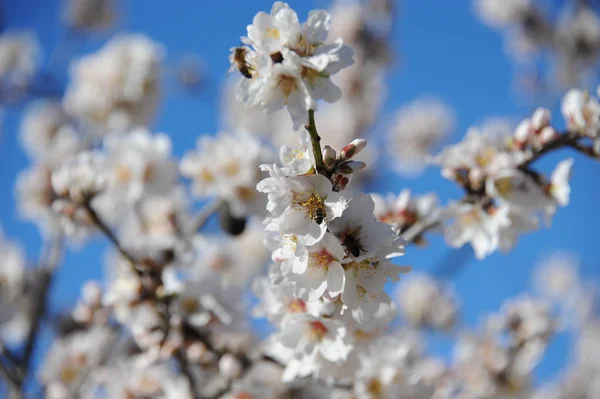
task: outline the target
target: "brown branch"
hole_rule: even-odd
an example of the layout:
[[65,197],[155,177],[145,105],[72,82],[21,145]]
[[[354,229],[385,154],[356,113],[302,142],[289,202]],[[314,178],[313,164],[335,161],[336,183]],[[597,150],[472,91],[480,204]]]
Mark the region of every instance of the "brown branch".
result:
[[38,340],[42,322],[46,317],[50,288],[52,284],[56,269],[62,255],[63,241],[62,233],[56,236],[50,246],[44,260],[41,261],[41,266],[39,269],[39,285],[36,292],[37,296],[32,313],[32,325],[27,335],[25,342],[25,347],[20,365],[21,374],[19,384],[22,389],[28,375],[31,374],[31,363],[36,344]]
[[110,228],[100,217],[91,205],[91,199],[84,204],[84,206],[89,215],[91,219],[93,224],[100,230],[104,233],[104,234],[115,247],[123,257],[127,260],[135,267],[136,262],[135,257],[128,251],[122,246],[119,240]]

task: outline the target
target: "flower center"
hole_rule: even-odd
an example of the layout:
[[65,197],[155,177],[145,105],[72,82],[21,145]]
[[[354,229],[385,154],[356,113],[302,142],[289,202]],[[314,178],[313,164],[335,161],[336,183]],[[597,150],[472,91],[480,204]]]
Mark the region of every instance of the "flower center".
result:
[[306,304],[303,300],[298,298],[293,298],[288,305],[288,310],[293,313],[305,313],[306,311]]
[[286,101],[290,94],[297,90],[297,85],[296,78],[292,76],[284,75],[280,75],[278,85],[285,95]]
[[277,40],[281,38],[280,32],[278,29],[274,28],[268,28],[267,27],[265,36],[269,38]]
[[318,321],[313,321],[309,323],[310,325],[310,330],[311,336],[314,340],[319,341],[323,339],[326,334],[328,330],[327,328],[322,322]]
[[304,208],[309,219],[314,220],[319,224],[320,224],[326,216],[326,212],[323,200],[325,200],[315,193],[311,193],[304,201],[300,201],[297,203],[300,207]]
[[311,255],[312,258],[317,265],[318,266],[322,268],[328,268],[329,264],[330,264],[336,259],[325,249],[324,249],[320,251],[320,252],[312,254]]

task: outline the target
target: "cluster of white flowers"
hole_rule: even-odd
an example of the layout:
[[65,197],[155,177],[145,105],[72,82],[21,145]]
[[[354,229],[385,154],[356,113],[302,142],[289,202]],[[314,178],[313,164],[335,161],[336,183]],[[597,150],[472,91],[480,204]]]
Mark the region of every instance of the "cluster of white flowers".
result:
[[465,189],[466,195],[462,201],[450,204],[442,213],[442,218],[452,221],[444,231],[450,246],[459,247],[470,241],[478,258],[483,258],[498,249],[509,250],[515,245],[518,235],[536,229],[541,215],[545,215],[547,224],[558,207],[565,207],[569,203],[570,189],[569,182],[573,161],[570,157],[559,163],[549,178],[534,170],[531,165],[547,148],[563,145],[576,145],[577,140],[587,139],[582,127],[575,128],[571,121],[584,114],[587,103],[573,103],[573,93],[567,93],[562,107],[570,130],[560,135],[551,124],[550,110],[538,108],[531,117],[521,122],[511,135],[472,128],[461,143],[448,147],[432,160],[442,168],[443,176],[456,182]]
[[[331,16],[324,10],[311,11],[303,25],[288,4],[276,2],[269,13],[259,12],[229,59],[241,75],[236,94],[248,111],[231,105],[228,130],[198,138],[197,147],[176,160],[169,135],[147,129],[159,99],[159,77],[162,49],[142,35],[118,36],[97,52],[73,62],[70,83],[62,102],[36,102],[25,111],[19,137],[32,166],[20,174],[15,188],[21,215],[41,227],[49,244],[36,269],[28,268],[21,248],[0,238],[0,348],[4,377],[29,390],[33,351],[51,317],[47,300],[63,243],[81,243],[84,238],[102,234],[112,245],[106,257],[106,281],[87,281],[75,306],[56,318],[55,334],[37,377],[45,396],[51,399],[157,398],[161,399],[310,397],[321,398],[492,399],[536,395],[559,399],[597,393],[597,387],[582,383],[600,370],[595,348],[600,340],[595,293],[582,282],[568,257],[554,257],[536,274],[542,296],[522,295],[508,301],[475,330],[463,324],[458,296],[449,282],[419,273],[392,287],[410,267],[393,264],[409,244],[426,245],[429,231],[442,231],[452,248],[471,243],[478,258],[513,247],[520,233],[531,231],[569,202],[571,159],[562,160],[548,178],[533,168],[533,162],[547,153],[566,146],[597,159],[600,153],[600,100],[587,92],[571,89],[561,102],[567,130],[561,133],[552,122],[549,111],[541,107],[514,129],[471,129],[462,143],[444,149],[433,161],[466,193],[463,199],[443,207],[435,194],[414,195],[407,189],[386,196],[360,193],[360,172],[378,161],[362,137],[377,122],[385,89],[383,78],[390,56],[388,45],[394,10],[389,0],[372,0],[361,2],[335,2]],[[385,152],[401,172],[416,171],[453,127],[454,115],[448,107],[436,101],[419,101],[399,110]],[[532,375],[549,343],[564,325],[581,337],[574,368],[566,374],[564,386],[536,391]],[[531,43],[542,39],[546,23],[536,4],[529,0],[479,1],[482,15],[497,26],[518,25]],[[64,15],[73,33],[106,28],[115,20],[112,0],[69,0]],[[22,51],[7,51],[4,35],[0,39],[0,77],[32,76]],[[258,298],[251,313],[272,323],[274,331],[259,343],[252,334],[246,297],[248,287]],[[448,361],[428,355],[425,341],[431,334],[454,338],[455,355]],[[590,29],[570,27],[565,42],[580,34],[594,36]],[[214,234],[211,216],[216,213],[226,236]],[[269,145],[281,144],[278,164]]]
[[345,197],[343,193],[349,182],[349,176],[363,168],[363,163],[351,160],[366,146],[365,140],[355,140],[338,152],[326,145],[321,153],[319,140],[314,138],[314,120],[310,118],[311,132],[301,136],[298,149],[283,146],[280,152],[281,166],[264,164],[261,168],[271,175],[257,185],[259,191],[268,194],[266,229],[271,235],[267,241],[274,262],[267,279],[256,280],[253,287],[262,300],[257,312],[278,324],[279,331],[273,335],[266,351],[285,365],[283,380],[289,381],[308,376],[329,381],[352,380],[354,371],[350,365],[358,361],[360,352],[367,350],[369,339],[363,339],[364,334],[373,334],[382,328],[392,315],[393,305],[384,288],[387,281],[398,281],[399,274],[409,269],[393,265],[389,260],[404,253],[404,241],[389,224],[378,221],[375,215],[375,203],[369,195]]
[[341,97],[341,90],[333,84],[330,77],[353,63],[353,52],[340,38],[329,44],[325,44],[329,32],[330,16],[325,10],[312,11],[304,24],[300,24],[296,13],[285,3],[276,1],[269,14],[261,12],[256,15],[252,24],[248,26],[248,36],[241,39],[246,46],[232,48],[231,61],[233,67],[238,69],[246,79],[240,81],[237,97],[250,107],[259,103],[265,112],[273,112],[286,106],[293,120],[294,129],[298,130],[307,120],[309,110],[316,109],[318,100],[322,99],[332,103]]
[[122,35],[114,38],[96,53],[83,57],[71,65],[71,81],[64,98],[64,106],[67,113],[89,125],[90,129],[98,129],[101,134],[114,130],[122,131],[137,125],[146,125],[154,115],[159,101],[160,93],[159,77],[161,60],[163,56],[163,48],[143,35]]

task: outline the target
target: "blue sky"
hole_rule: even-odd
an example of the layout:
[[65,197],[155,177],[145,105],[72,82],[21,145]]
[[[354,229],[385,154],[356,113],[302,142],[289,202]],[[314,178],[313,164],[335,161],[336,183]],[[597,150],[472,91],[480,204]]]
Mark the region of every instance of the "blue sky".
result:
[[[513,91],[513,66],[505,55],[502,38],[475,19],[470,1],[404,0],[398,10],[398,22],[393,35],[395,58],[387,80],[389,87],[381,123],[387,121],[398,107],[422,95],[435,95],[451,105],[458,115],[457,127],[450,141],[457,142],[468,127],[492,116],[508,116],[518,120],[534,109]],[[119,29],[128,32],[140,32],[165,45],[168,64],[173,65],[179,57],[189,52],[198,53],[205,59],[209,81],[200,95],[194,96],[169,91],[153,129],[167,133],[172,137],[175,154],[179,156],[193,146],[198,135],[216,131],[219,127],[220,87],[226,78],[228,49],[236,44],[257,11],[270,9],[271,1],[260,0],[246,1],[231,0],[215,1],[182,0],[175,2],[152,0],[133,0],[120,3]],[[575,159],[571,205],[558,212],[551,227],[523,237],[510,254],[496,254],[481,262],[472,260],[453,281],[463,304],[463,318],[473,326],[483,314],[497,308],[505,297],[514,295],[530,287],[531,268],[539,258],[555,250],[571,250],[580,255],[584,275],[596,278],[600,275],[598,237],[600,191],[596,184],[600,165],[573,153]],[[13,194],[13,186],[17,172],[27,166],[27,159],[19,147],[17,137],[20,109],[13,107],[8,110],[0,140],[0,222],[6,235],[22,242],[31,258],[36,259],[41,241],[34,227],[18,219]],[[38,35],[47,58],[64,33],[58,22],[60,4],[54,0],[7,0],[5,4],[5,29],[34,29]],[[78,294],[75,288],[83,280],[101,276],[105,242],[97,238],[86,249],[69,251],[55,287],[55,306],[62,307],[72,302]],[[415,192],[437,191],[443,199],[459,198],[460,194],[453,184],[440,178],[438,170],[432,168],[417,180],[405,180],[388,171],[380,171],[370,189],[381,192],[398,192],[407,186]],[[449,251],[441,239],[435,237],[426,249],[411,249],[402,260],[417,270],[430,271]],[[559,338],[540,369],[540,376],[547,376],[562,364],[565,354],[566,338]],[[289,1],[303,20],[311,8],[326,8],[330,1],[316,0]],[[104,42],[106,36],[97,35],[72,46],[76,54],[92,51]],[[540,169],[549,172],[565,153],[557,153],[539,162]],[[68,60],[64,60],[53,67],[62,82],[66,79],[65,71]],[[559,99],[554,97],[545,104],[553,109],[557,123],[562,123],[557,106]],[[434,346],[444,347],[443,341]]]

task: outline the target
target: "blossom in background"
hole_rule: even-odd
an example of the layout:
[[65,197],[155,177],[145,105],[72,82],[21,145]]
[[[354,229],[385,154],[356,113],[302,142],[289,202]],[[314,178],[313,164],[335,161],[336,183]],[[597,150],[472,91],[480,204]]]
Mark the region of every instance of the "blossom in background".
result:
[[115,20],[116,14],[114,0],[67,0],[63,12],[63,18],[68,25],[77,29],[86,30],[90,30],[105,29],[111,27]]
[[19,246],[3,237],[2,231],[0,231],[0,337],[4,340],[11,344],[19,343],[24,340],[26,332],[30,325],[31,313],[31,303],[26,293],[27,276],[26,263],[23,251]]
[[456,118],[452,109],[440,101],[431,99],[420,99],[399,109],[396,114],[395,119],[389,130],[387,140],[387,149],[393,168],[401,174],[414,177],[420,173],[426,165],[425,160],[453,130]]
[[11,87],[20,88],[29,84],[39,67],[40,49],[37,39],[32,32],[9,32],[0,35],[0,83],[2,87],[10,89]]
[[316,109],[318,100],[322,99],[332,103],[341,97],[341,90],[331,82],[330,77],[353,63],[352,50],[339,39],[330,44],[325,44],[328,35],[330,16],[325,10],[315,10],[310,13],[307,22],[300,25],[297,14],[285,3],[275,2],[269,14],[260,11],[248,27],[248,36],[241,39],[248,47],[233,49],[232,61],[242,73],[246,79],[241,80],[238,89],[238,98],[249,106],[260,104],[264,112],[272,112],[287,106],[296,130],[308,121],[308,111]]
[[82,145],[80,137],[62,107],[60,103],[48,101],[36,102],[29,106],[23,118],[20,129],[20,137],[22,145],[30,157],[35,161],[40,162],[50,167],[56,166],[73,156],[80,150]]
[[447,220],[453,220],[453,222],[445,227],[445,235],[447,243],[451,246],[457,248],[462,246],[467,242],[471,244],[477,258],[482,259],[494,252],[498,249],[500,233],[502,229],[510,226],[510,221],[508,217],[508,209],[504,207],[496,208],[492,207],[487,209],[479,205],[464,203],[466,204],[454,203],[447,207],[442,213],[442,217]]
[[574,132],[586,135],[593,138],[598,137],[600,118],[600,103],[596,97],[586,92],[576,89],[572,89],[566,93],[562,100],[561,109],[569,129]]
[[111,345],[114,336],[110,329],[97,327],[86,331],[76,332],[55,341],[52,346],[41,369],[40,379],[45,385],[46,395],[52,399],[62,399],[70,397],[78,388],[77,384],[81,384],[93,367],[100,365],[104,358],[105,352]]
[[419,275],[411,274],[408,278],[399,285],[396,294],[397,301],[399,309],[405,321],[413,326],[445,330],[453,328],[457,322],[458,312],[458,302],[454,293],[450,288],[426,275]]
[[186,153],[180,163],[180,171],[186,177],[192,180],[192,189],[194,194],[200,197],[216,196],[227,201],[233,214],[237,216],[259,215],[263,213],[265,199],[256,189],[256,185],[262,177],[259,169],[260,165],[272,159],[272,154],[253,136],[241,133],[233,134],[223,132],[214,137],[204,136],[198,140],[197,150]]
[[[375,206],[374,213],[378,220],[392,226],[395,230],[401,234],[408,232],[412,228],[433,222],[437,219],[439,211],[438,204],[438,199],[436,195],[432,193],[414,197],[409,189],[403,189],[397,196],[391,193],[384,196],[375,193],[370,194],[373,199]],[[422,237],[417,236],[412,239],[417,243],[422,242]]]
[[148,124],[154,116],[160,95],[159,79],[163,49],[144,35],[121,35],[112,39],[99,51],[74,61],[70,69],[71,79],[63,100],[63,104],[68,114],[81,120],[98,134],[103,135],[111,131],[121,132],[135,126]]

